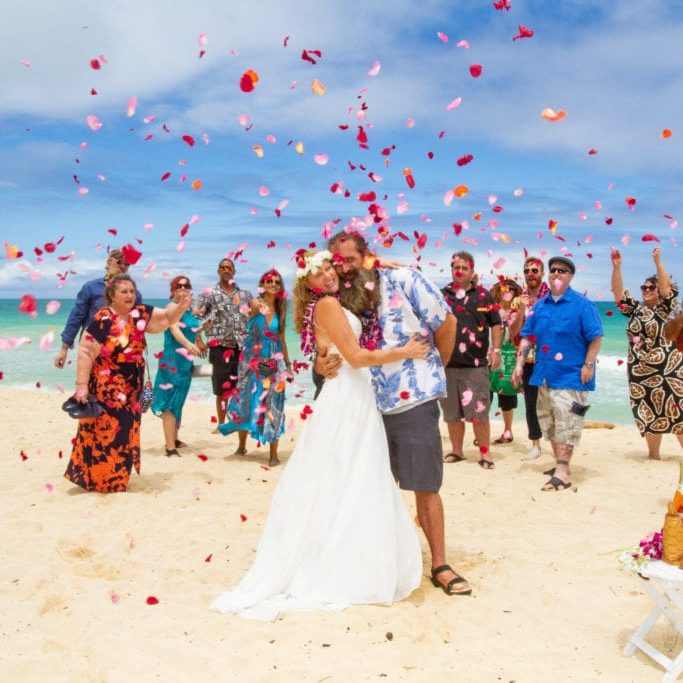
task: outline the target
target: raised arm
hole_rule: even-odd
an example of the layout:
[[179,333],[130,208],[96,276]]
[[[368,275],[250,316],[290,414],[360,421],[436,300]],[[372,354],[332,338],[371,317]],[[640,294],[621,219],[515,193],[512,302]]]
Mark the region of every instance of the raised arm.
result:
[[622,258],[618,249],[612,248],[610,256],[612,264],[611,287],[613,294],[615,303],[619,305],[624,295],[624,291],[621,267]]
[[653,250],[653,258],[656,268],[658,283],[658,292],[660,297],[665,298],[669,297],[671,294],[671,279],[661,259],[661,249],[658,247]]
[[408,358],[426,358],[429,348],[426,340],[411,339],[404,346],[395,348],[375,350],[369,350],[361,348],[339,302],[333,297],[324,297],[317,303],[314,314],[314,323],[335,345],[345,360],[354,368],[366,367],[380,365]]
[[191,295],[189,291],[185,290],[179,293],[179,303],[171,302],[164,308],[160,308],[154,307],[152,314],[145,331],[149,333],[155,333],[162,332],[170,326],[179,322],[183,314],[191,306]]

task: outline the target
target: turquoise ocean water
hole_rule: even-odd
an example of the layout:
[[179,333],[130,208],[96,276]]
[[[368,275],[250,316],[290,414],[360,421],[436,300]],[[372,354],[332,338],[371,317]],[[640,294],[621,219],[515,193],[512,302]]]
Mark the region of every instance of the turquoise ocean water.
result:
[[[61,300],[61,307],[54,315],[48,315],[46,311],[47,300],[39,300],[37,315],[34,319],[18,311],[19,300],[0,298],[0,370],[3,374],[2,386],[11,386],[26,389],[68,394],[73,391],[76,349],[69,351],[68,360],[72,362],[60,371],[53,366],[53,359],[61,344],[60,334],[73,304],[73,300]],[[588,418],[626,424],[632,422],[628,401],[625,358],[626,354],[625,319],[616,309],[613,303],[595,302],[600,312],[605,334],[599,358],[596,392],[591,396],[591,408]],[[312,385],[309,372],[303,371],[298,375],[295,383],[287,389],[288,402],[292,404],[308,402],[312,399]],[[193,382],[189,400],[204,402],[213,402],[209,378],[196,378]],[[153,379],[157,361],[150,355],[161,350],[163,334],[148,335],[150,359],[150,370]],[[303,360],[299,348],[299,339],[293,329],[288,328],[286,335],[291,359]],[[55,339],[47,349],[41,350],[41,342],[52,331]],[[7,340],[24,338],[24,343],[5,351]],[[149,300],[152,305],[165,306],[168,300]]]

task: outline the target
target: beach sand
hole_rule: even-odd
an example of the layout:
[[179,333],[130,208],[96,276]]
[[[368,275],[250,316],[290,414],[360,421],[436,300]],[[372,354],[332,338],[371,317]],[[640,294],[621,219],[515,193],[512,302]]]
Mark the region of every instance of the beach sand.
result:
[[[231,456],[237,438],[211,434],[210,405],[188,403],[181,438],[190,445],[179,459],[164,457],[160,419],[148,414],[143,417],[142,476],[133,475],[129,493],[108,495],[85,493],[62,478],[77,424],[59,409],[66,396],[1,388],[0,415],[4,438],[0,468],[1,610],[0,678],[5,681],[355,681],[380,679],[414,681],[660,681],[663,671],[643,654],[621,655],[628,638],[652,607],[637,575],[620,570],[615,549],[635,544],[649,532],[661,528],[664,512],[678,481],[679,445],[672,436],[665,437],[662,462],[646,462],[643,443],[634,426],[587,430],[574,458],[573,491],[540,493],[550,461],[547,445],[538,461],[524,461],[527,445],[523,423],[516,422],[514,443],[493,448],[496,470],[480,470],[468,428],[466,462],[446,466],[443,491],[448,560],[473,583],[473,597],[447,597],[427,579],[429,558],[424,541],[425,579],[409,599],[392,606],[355,606],[339,613],[295,613],[269,624],[213,613],[207,608],[214,597],[236,584],[250,565],[281,468],[266,470],[267,454],[263,448],[244,457]],[[680,648],[673,627],[663,622],[653,630],[650,640],[669,655]],[[297,429],[283,437],[281,457],[285,466],[301,423],[296,409],[289,410]],[[492,435],[500,433],[500,417],[493,417]],[[147,605],[149,595],[158,598],[158,605]],[[412,495],[405,498],[414,511]]]

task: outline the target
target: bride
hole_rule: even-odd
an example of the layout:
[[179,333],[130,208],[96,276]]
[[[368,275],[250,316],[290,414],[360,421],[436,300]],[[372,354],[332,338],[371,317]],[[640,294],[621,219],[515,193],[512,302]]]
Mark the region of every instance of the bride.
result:
[[325,382],[274,493],[268,517],[253,565],[236,588],[215,599],[210,609],[256,619],[271,620],[290,610],[339,610],[351,604],[390,603],[406,598],[421,582],[422,560],[416,529],[391,474],[383,421],[376,407],[368,367],[408,358],[425,358],[428,347],[415,337],[399,348],[372,351],[360,348],[361,321],[338,302],[339,280],[328,251],[306,252],[300,259],[294,296],[296,330],[312,338],[319,349],[336,350],[345,360],[336,378]]

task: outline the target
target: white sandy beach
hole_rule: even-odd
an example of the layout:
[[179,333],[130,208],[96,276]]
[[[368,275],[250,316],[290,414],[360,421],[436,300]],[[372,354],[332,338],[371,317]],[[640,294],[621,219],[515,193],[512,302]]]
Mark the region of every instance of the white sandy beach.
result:
[[[0,388],[0,416],[4,434],[0,474],[1,600],[0,678],[4,681],[355,681],[380,679],[414,681],[660,681],[663,670],[640,652],[629,658],[621,654],[628,637],[652,607],[637,576],[620,570],[615,549],[634,544],[649,532],[660,529],[667,502],[677,485],[680,450],[674,437],[665,437],[662,462],[648,462],[635,426],[587,430],[574,459],[572,491],[540,493],[550,461],[547,447],[538,461],[523,461],[527,445],[522,421],[517,421],[514,443],[493,448],[496,470],[481,470],[468,432],[467,462],[446,466],[444,487],[449,561],[473,583],[473,597],[448,597],[430,584],[425,546],[425,579],[410,599],[396,605],[353,607],[339,613],[296,613],[270,624],[215,614],[207,608],[214,597],[235,584],[249,566],[281,468],[267,470],[264,449],[244,457],[230,456],[237,439],[213,435],[209,405],[188,404],[181,436],[190,446],[179,459],[164,457],[160,420],[149,414],[143,417],[142,476],[133,475],[129,493],[104,495],[83,492],[62,478],[77,424],[59,409],[64,396]],[[663,623],[653,630],[651,641],[667,653],[679,646],[673,627]],[[286,434],[280,454],[285,468],[297,431]],[[500,419],[494,416],[492,434],[500,434]],[[302,426],[296,410],[290,411],[298,430]],[[158,598],[158,605],[147,605],[149,595]]]

